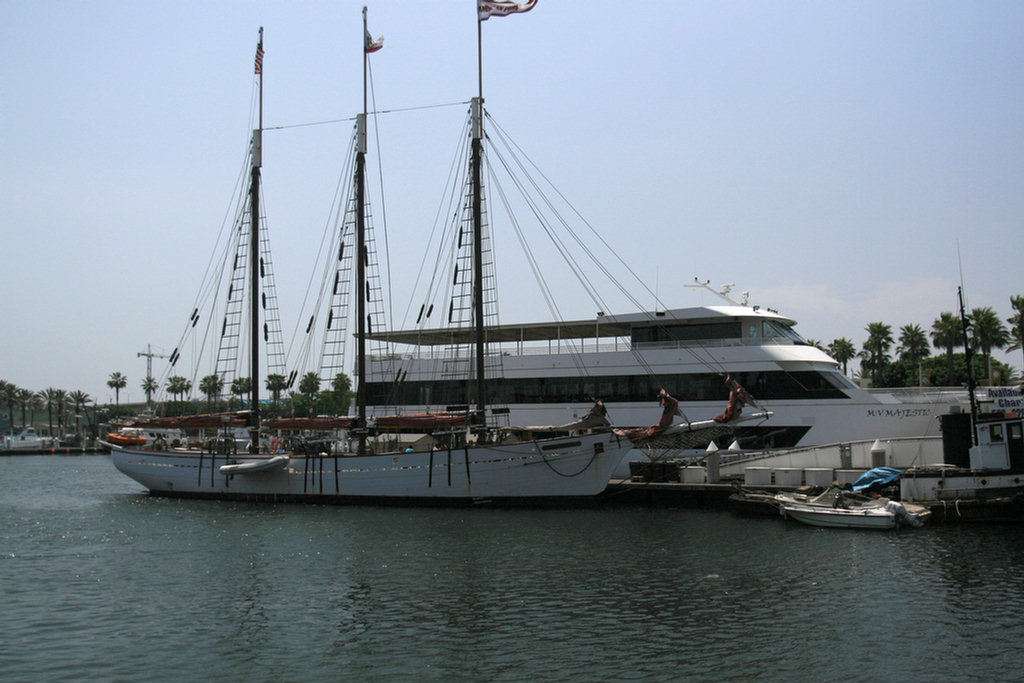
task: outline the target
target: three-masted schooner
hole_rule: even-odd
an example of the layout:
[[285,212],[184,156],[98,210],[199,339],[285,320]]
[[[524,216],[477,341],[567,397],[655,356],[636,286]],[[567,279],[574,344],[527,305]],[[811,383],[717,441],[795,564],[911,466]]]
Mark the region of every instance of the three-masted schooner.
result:
[[[380,44],[369,39],[363,8],[364,105],[357,119],[355,178],[356,234],[356,356],[357,388],[356,415],[344,420],[355,445],[353,452],[289,452],[261,446],[258,349],[260,341],[259,314],[259,211],[262,121],[253,133],[248,198],[251,231],[249,296],[251,300],[251,368],[248,452],[220,445],[213,448],[171,448],[159,443],[142,447],[110,445],[115,468],[157,494],[186,497],[307,502],[417,504],[493,503],[500,505],[573,502],[596,497],[605,490],[615,467],[632,447],[628,439],[615,434],[607,423],[570,428],[551,438],[498,437],[483,424],[486,373],[484,363],[485,341],[481,267],[481,148],[483,136],[482,93],[472,101],[471,209],[475,244],[474,310],[476,407],[462,415],[398,415],[367,420],[363,391],[366,348],[364,209],[366,134],[366,59]],[[394,427],[407,429],[415,425],[428,432],[445,431],[448,436],[422,448],[379,452],[367,447],[367,435]],[[497,14],[527,10],[533,3],[483,3],[498,6]],[[257,57],[261,108],[263,39],[261,28]],[[477,25],[482,21],[491,15],[481,10]]]

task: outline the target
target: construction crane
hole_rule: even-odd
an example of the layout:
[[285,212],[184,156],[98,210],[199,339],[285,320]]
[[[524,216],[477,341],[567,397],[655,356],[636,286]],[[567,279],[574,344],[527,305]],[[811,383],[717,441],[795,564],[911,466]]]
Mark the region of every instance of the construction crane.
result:
[[147,371],[146,378],[152,377],[152,360],[154,357],[167,359],[171,356],[168,355],[153,353],[151,349],[151,345],[147,345],[147,352],[138,352],[136,357],[147,357]]

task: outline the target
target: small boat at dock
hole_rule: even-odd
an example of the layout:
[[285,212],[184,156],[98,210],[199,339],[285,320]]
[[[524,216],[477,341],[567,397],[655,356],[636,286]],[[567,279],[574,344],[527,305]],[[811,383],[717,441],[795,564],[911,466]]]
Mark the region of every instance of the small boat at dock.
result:
[[774,497],[781,515],[812,526],[836,528],[891,529],[902,523],[917,527],[921,527],[929,514],[926,508],[916,506],[910,507],[900,502],[881,497],[877,498],[854,491],[833,486],[816,495],[788,492],[780,492]]
[[3,436],[0,442],[0,450],[12,452],[31,452],[40,451],[52,448],[54,445],[54,439],[39,436],[36,432],[34,427],[30,426],[23,426],[12,430],[11,434]]
[[135,447],[141,447],[147,443],[147,438],[142,430],[137,428],[127,427],[117,431],[106,434],[105,442],[118,446]]

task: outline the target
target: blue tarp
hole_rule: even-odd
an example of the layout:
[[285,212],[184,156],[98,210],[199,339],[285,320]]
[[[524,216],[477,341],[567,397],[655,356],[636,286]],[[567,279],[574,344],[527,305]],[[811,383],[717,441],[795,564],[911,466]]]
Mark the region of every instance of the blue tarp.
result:
[[858,491],[877,486],[883,486],[897,480],[904,470],[888,467],[877,467],[867,471],[858,478],[852,485],[853,490]]

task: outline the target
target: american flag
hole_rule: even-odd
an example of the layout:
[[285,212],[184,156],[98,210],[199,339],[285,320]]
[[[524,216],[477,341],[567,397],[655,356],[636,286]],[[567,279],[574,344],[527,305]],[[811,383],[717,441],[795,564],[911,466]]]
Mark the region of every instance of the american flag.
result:
[[262,65],[264,52],[261,44],[259,44],[256,51],[255,58],[255,74],[262,74]]

